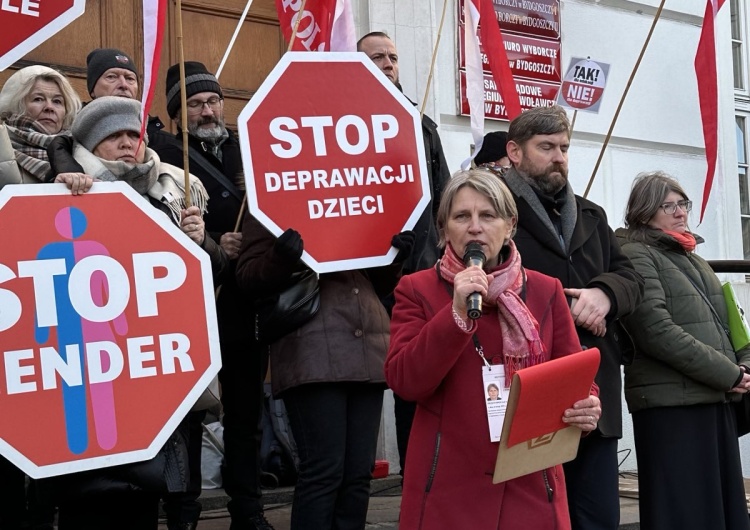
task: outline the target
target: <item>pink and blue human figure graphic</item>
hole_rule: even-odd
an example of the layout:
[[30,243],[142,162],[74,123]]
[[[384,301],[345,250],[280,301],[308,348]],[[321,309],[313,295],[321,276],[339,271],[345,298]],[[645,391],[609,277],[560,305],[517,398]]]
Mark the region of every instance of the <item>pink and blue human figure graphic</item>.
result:
[[[86,376],[85,344],[100,341],[113,341],[115,332],[119,335],[127,334],[127,323],[123,314],[108,322],[92,322],[79,315],[73,307],[69,293],[69,275],[75,264],[87,257],[98,255],[110,256],[108,250],[99,242],[78,239],[86,232],[88,222],[85,214],[78,208],[67,207],[60,210],[55,216],[55,228],[65,241],[52,242],[44,246],[37,255],[37,259],[65,259],[67,274],[54,275],[55,304],[58,316],[57,329],[58,353],[68,364],[66,345],[77,345],[80,358],[77,364],[82,367],[81,379],[85,384],[72,386],[62,379],[62,393],[67,442],[69,450],[74,454],[80,454],[88,449],[89,425],[87,414],[87,396],[90,400],[93,413],[93,424],[98,445],[105,450],[113,449],[117,441],[117,430],[113,382],[99,382],[87,385]],[[106,277],[100,270],[92,274],[90,283],[91,299],[98,306],[103,306],[107,300],[109,289]],[[45,344],[49,338],[49,328],[35,325],[35,338],[38,344]],[[109,370],[111,362],[107,353],[102,350],[100,359],[102,370]]]

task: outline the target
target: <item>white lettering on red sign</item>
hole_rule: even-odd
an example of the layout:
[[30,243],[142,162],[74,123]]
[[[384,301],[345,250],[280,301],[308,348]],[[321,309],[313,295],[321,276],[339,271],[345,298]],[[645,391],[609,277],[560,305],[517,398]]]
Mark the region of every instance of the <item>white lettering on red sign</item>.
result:
[[308,200],[308,210],[310,219],[328,218],[332,218],[363,215],[371,215],[379,213],[384,213],[383,200],[382,195],[359,197],[354,196],[319,200]]
[[[269,172],[265,174],[266,191],[270,192],[285,191],[298,191],[312,188],[316,189],[356,187],[397,184],[414,182],[414,168],[410,165],[400,165],[400,172],[396,172],[391,166],[384,166],[378,169],[374,167],[359,167],[339,169],[335,168],[329,172],[319,169],[281,172],[281,174]],[[310,219],[330,218],[351,216],[385,214],[382,195],[365,195],[323,199],[324,200],[308,200],[308,213]]]
[[370,167],[335,168],[329,173],[325,170],[316,169],[312,170],[286,171],[281,173],[267,172],[265,176],[266,189],[268,192],[305,190],[307,188],[322,189],[342,187],[368,186],[386,184],[401,184],[414,181],[413,165],[399,165],[401,171],[397,172],[391,166],[385,165],[380,168]]
[[568,90],[566,96],[567,99],[579,102],[586,102],[593,103],[594,93],[595,95],[593,88],[578,85],[572,84],[568,86]]
[[[325,129],[333,126],[338,150],[344,154],[356,156],[371,150],[378,154],[385,153],[387,149],[386,143],[398,135],[399,125],[395,116],[388,114],[372,114],[367,121],[358,115],[343,115],[334,122],[333,116],[309,116],[300,118],[299,122],[291,117],[277,117],[270,122],[269,132],[279,143],[270,144],[273,153],[280,158],[291,159],[300,155],[305,147],[301,136],[294,132],[304,127],[311,131],[314,150],[317,157],[328,157],[331,147],[326,143]],[[313,169],[265,173],[266,191],[270,192],[328,188],[401,184],[414,181],[414,169],[410,163],[395,169],[387,164],[381,167],[368,166],[337,168],[331,170]],[[363,195],[316,200],[308,200],[309,219],[384,214],[383,195]]]
[[[377,114],[370,117],[370,124],[360,117],[355,115],[344,115],[335,123],[335,136],[338,147],[343,153],[351,155],[359,155],[365,152],[370,146],[371,135],[376,153],[385,153],[385,141],[396,137],[399,131],[399,127],[395,116],[384,114]],[[281,116],[273,119],[269,126],[269,132],[277,140],[284,142],[286,146],[280,143],[271,144],[271,148],[274,154],[280,158],[289,159],[297,157],[302,152],[303,146],[302,139],[292,131],[304,127],[312,130],[315,153],[318,157],[327,156],[328,152],[324,133],[326,127],[334,126],[333,116],[321,116],[301,117],[299,125],[294,118]],[[356,131],[356,143],[351,143],[346,134],[351,127]]]
[[[54,347],[42,347],[37,350],[27,349],[7,351],[3,353],[5,370],[5,388],[8,395],[35,392],[39,388],[34,365],[28,361],[34,361],[37,354],[41,370],[41,390],[53,390],[57,388],[58,376],[68,387],[80,386],[84,383],[79,344],[70,344],[65,346],[65,357],[61,356]],[[125,368],[125,360],[127,356],[129,377],[133,379],[158,376],[159,371],[155,365],[157,353],[153,348],[156,340],[153,336],[127,338],[126,355],[116,343],[109,341],[99,341],[84,344],[85,358],[86,380],[88,384],[111,382],[121,376]],[[169,333],[157,336],[159,363],[162,375],[177,373],[177,363],[181,372],[190,372],[195,370],[189,351],[190,339],[182,333]],[[102,353],[106,353],[109,365],[106,371],[102,364]]]
[[[33,287],[35,304],[35,325],[41,328],[58,326],[58,313],[55,289],[55,277],[67,274],[68,295],[72,306],[81,318],[93,322],[111,322],[124,312],[131,299],[131,281],[125,268],[114,258],[104,255],[94,255],[81,259],[68,271],[65,259],[50,259],[17,261],[17,274],[8,266],[0,263],[0,285],[16,278],[31,278]],[[190,340],[186,335],[179,333],[168,333],[157,336],[131,337],[126,338],[126,354],[112,341],[97,341],[84,343],[86,383],[91,384],[114,381],[124,372],[126,358],[129,377],[133,379],[158,376],[157,355],[161,374],[173,374],[178,372],[190,372],[195,370],[190,354]],[[5,388],[8,395],[37,391],[35,364],[28,362],[37,360],[40,366],[42,390],[56,389],[58,377],[69,386],[79,386],[84,384],[79,344],[60,345],[66,355],[62,355],[53,347],[47,347],[12,350],[3,352],[5,371]],[[187,266],[179,255],[168,252],[133,253],[132,260],[137,312],[139,317],[153,317],[159,314],[158,295],[176,290],[184,284],[187,276]],[[0,331],[4,331],[14,326],[20,319],[23,309],[21,300],[12,290],[0,288]],[[102,277],[110,287],[104,305],[97,305],[91,291],[80,286],[89,286],[97,275]],[[107,369],[102,364],[103,353],[109,359]]]
[[[84,258],[74,265],[69,274],[69,293],[71,304],[81,317],[92,322],[109,322],[124,311],[130,300],[130,284],[127,273],[121,264],[109,256],[97,255]],[[187,275],[186,265],[178,255],[170,252],[152,252],[148,253],[137,253],[132,256],[137,307],[139,317],[158,316],[157,294],[176,290],[183,284]],[[18,261],[18,278],[31,278],[33,282],[36,311],[36,322],[39,327],[52,327],[58,324],[57,308],[53,277],[69,273],[64,259]],[[18,322],[21,314],[21,300],[11,291],[0,288],[0,304],[4,308],[0,313],[0,331],[7,330]],[[94,274],[103,274],[109,285],[119,285],[118,289],[110,290],[108,298],[102,307],[96,304],[89,289],[80,289],[75,286],[89,285]],[[0,263],[0,284],[17,277],[11,269]],[[167,272],[157,278],[156,269]]]
[[[320,27],[315,20],[314,16],[310,11],[306,10],[300,14],[300,10],[302,5],[302,0],[282,0],[282,6],[284,11],[291,9],[294,13],[291,19],[291,28],[297,27],[297,31],[296,38],[301,40],[305,48],[309,51],[325,51],[325,42],[319,44],[317,50],[313,50],[312,46],[316,38],[321,31]],[[299,18],[299,24],[296,22]]]
[[8,12],[17,13],[28,16],[39,17],[39,5],[41,0],[2,0],[0,4],[0,11],[4,11]]

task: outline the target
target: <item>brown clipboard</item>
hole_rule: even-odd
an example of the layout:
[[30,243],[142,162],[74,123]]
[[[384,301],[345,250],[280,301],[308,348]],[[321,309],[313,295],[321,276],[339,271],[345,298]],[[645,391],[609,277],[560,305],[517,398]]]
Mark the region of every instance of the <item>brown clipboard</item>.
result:
[[494,484],[502,482],[573,460],[576,456],[581,436],[581,429],[566,425],[561,419],[564,411],[572,406],[574,402],[588,397],[600,360],[599,349],[592,348],[581,352],[546,362],[517,372],[512,381],[493,479]]

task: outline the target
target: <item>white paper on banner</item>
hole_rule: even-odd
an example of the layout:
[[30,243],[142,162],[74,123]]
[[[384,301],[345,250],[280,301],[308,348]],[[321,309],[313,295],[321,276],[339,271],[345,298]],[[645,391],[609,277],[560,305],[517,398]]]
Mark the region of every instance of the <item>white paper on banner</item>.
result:
[[467,29],[464,33],[465,37],[464,47],[466,54],[466,94],[470,109],[470,124],[474,146],[474,150],[471,157],[463,161],[461,165],[462,169],[467,169],[482,146],[484,137],[484,122],[485,118],[484,103],[484,79],[482,58],[480,52],[478,36],[478,31],[480,15],[474,4],[468,0],[464,4],[464,13]]
[[356,52],[356,34],[354,26],[354,19],[350,0],[337,0],[331,35],[330,50],[336,52]]
[[598,113],[609,72],[609,64],[593,61],[588,58],[573,58],[561,86],[557,100],[558,104],[574,109]]

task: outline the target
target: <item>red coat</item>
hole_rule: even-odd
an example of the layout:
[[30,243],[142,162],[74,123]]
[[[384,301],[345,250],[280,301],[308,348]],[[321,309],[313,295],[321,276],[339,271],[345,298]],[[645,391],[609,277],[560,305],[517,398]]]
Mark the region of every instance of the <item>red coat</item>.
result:
[[[537,472],[500,484],[491,484],[499,444],[490,442],[482,378],[482,362],[474,347],[472,335],[461,331],[453,320],[450,296],[444,282],[438,279],[435,268],[402,277],[395,293],[396,301],[391,322],[391,343],[385,367],[387,383],[401,398],[418,402],[408,446],[399,528],[405,530],[475,529],[480,530],[570,530],[570,524],[562,465],[546,470],[546,478],[552,490],[551,501],[545,483],[545,473]],[[580,351],[576,330],[559,280],[527,269],[526,304],[539,323],[547,360]],[[496,308],[492,307],[485,311],[478,323],[476,334],[488,361],[501,364],[502,339]]]

